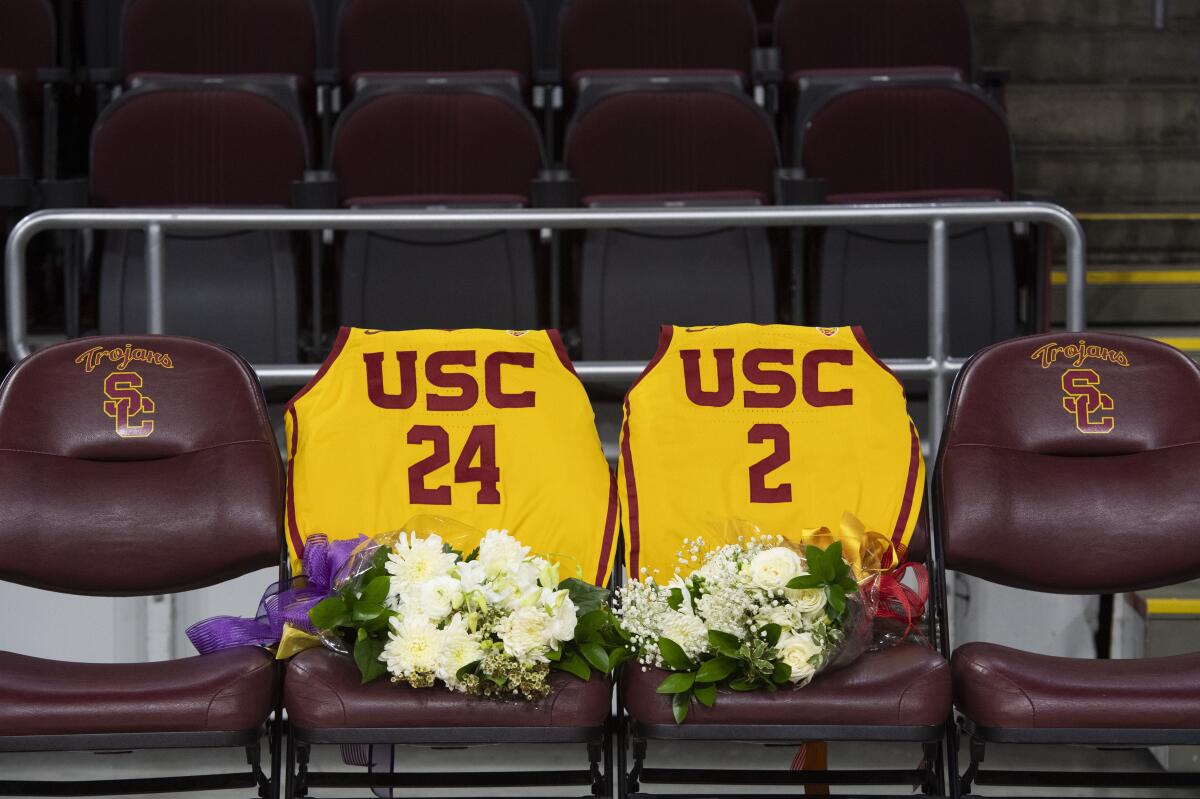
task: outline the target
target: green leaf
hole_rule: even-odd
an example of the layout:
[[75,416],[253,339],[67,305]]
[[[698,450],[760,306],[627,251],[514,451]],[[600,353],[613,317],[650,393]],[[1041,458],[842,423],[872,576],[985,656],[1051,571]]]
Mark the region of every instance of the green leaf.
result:
[[780,625],[774,623],[770,623],[761,628],[761,631],[767,633],[763,639],[769,647],[775,647],[779,640],[782,632]]
[[554,662],[559,661],[563,654],[561,649],[551,649],[547,651],[546,656],[549,661]]
[[687,716],[690,703],[690,693],[679,693],[672,696],[672,710],[674,718],[677,724],[682,724],[685,720]]
[[729,687],[735,691],[744,692],[756,690],[759,686],[758,681],[748,678],[743,678],[729,682]]
[[601,608],[578,617],[575,632],[575,640],[582,641],[594,635],[608,624],[611,618],[609,611],[605,608]]
[[380,604],[375,604],[359,601],[354,604],[352,615],[352,620],[361,622],[373,620],[377,618],[386,612],[386,608]]
[[694,665],[679,645],[670,639],[665,637],[660,637],[658,643],[660,652],[665,663],[672,669],[676,671],[689,671],[693,669]]
[[668,606],[673,610],[679,610],[683,602],[683,593],[678,587],[670,589],[668,600]]
[[692,672],[677,672],[669,675],[662,681],[656,689],[656,692],[662,694],[675,694],[690,691],[695,681],[696,674]]
[[558,587],[559,590],[567,590],[572,601],[576,608],[577,618],[606,606],[609,595],[609,591],[586,582],[577,578],[568,578],[561,581]]
[[318,630],[332,630],[342,626],[348,626],[350,621],[349,610],[342,596],[332,596],[314,605],[309,611],[309,619]]
[[[830,583],[834,577],[834,569],[825,552],[816,546],[807,546],[806,551],[806,560],[810,574],[818,578],[821,583]],[[840,544],[838,550],[840,554]]]
[[783,684],[789,681],[792,670],[788,664],[781,661],[776,663],[771,677],[772,681],[777,684]]
[[468,562],[473,561],[477,559],[479,555],[479,547],[477,546],[471,550],[463,559],[464,562]]
[[560,661],[550,663],[551,669],[570,673],[585,681],[590,680],[591,670],[588,664],[578,652],[571,652],[564,655]]
[[693,694],[700,703],[710,708],[714,706],[716,699],[716,683],[705,684],[694,687]]
[[365,586],[358,601],[370,604],[382,605],[387,597],[390,586],[390,577],[386,575],[372,578]]
[[608,668],[604,671],[609,674],[613,673],[621,664],[631,659],[633,655],[630,651],[624,648],[614,648],[609,653]]
[[829,604],[836,614],[841,614],[845,609],[846,603],[845,592],[839,585],[832,585],[827,588]]
[[819,578],[812,574],[798,576],[788,582],[786,587],[790,589],[804,589],[820,587],[824,584]]
[[354,646],[353,655],[356,664],[360,671],[362,683],[371,682],[386,673],[386,665],[378,659],[384,647],[384,641],[375,638],[365,637],[358,640]]
[[725,679],[737,669],[739,662],[728,657],[720,656],[702,663],[696,674],[695,681],[699,683],[716,683]]
[[604,673],[608,667],[608,654],[604,647],[599,644],[593,643],[581,644],[580,649],[587,662],[594,668]]
[[738,657],[740,642],[737,637],[722,631],[716,630],[708,630],[708,636],[709,642],[717,651],[726,656],[734,658]]

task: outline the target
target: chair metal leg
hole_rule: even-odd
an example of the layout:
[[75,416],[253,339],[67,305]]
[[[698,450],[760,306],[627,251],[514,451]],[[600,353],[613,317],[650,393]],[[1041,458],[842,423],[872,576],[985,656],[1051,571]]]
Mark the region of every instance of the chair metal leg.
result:
[[946,727],[946,770],[951,799],[960,799],[962,793],[959,778],[958,752],[959,732],[956,720],[952,718]]
[[618,713],[616,720],[616,770],[614,776],[617,788],[617,799],[627,799],[629,791],[628,776],[628,751],[627,722],[622,711]]
[[284,799],[295,799],[296,795],[295,788],[296,750],[295,752],[296,743],[290,728],[287,733]]
[[279,799],[281,788],[282,756],[282,743],[284,722],[279,708],[277,708],[274,717],[269,723],[271,768],[270,781],[270,799]]
[[985,758],[986,742],[971,735],[968,743],[970,754],[970,762],[966,772],[962,775],[960,789],[962,795],[969,794],[976,776],[979,772],[979,767]]

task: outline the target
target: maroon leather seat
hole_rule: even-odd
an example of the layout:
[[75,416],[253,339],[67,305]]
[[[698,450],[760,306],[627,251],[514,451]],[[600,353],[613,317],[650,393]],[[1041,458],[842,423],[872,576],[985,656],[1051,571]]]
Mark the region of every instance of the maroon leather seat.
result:
[[1095,727],[1196,729],[1200,719],[1200,653],[1154,658],[1122,660],[1097,660],[1047,656],[976,641],[957,648],[952,661],[956,706],[976,723],[987,728],[1086,728]]
[[394,684],[384,677],[363,685],[358,669],[349,658],[321,649],[310,649],[294,657],[289,664],[285,680],[284,703],[293,725],[306,730],[324,730],[344,728],[525,727],[597,728],[603,726],[609,716],[612,683],[595,677],[585,682],[568,675],[553,672],[550,679],[553,690],[549,696],[538,702],[506,701],[465,695],[441,688],[419,689]]
[[241,731],[259,727],[271,712],[275,671],[272,655],[256,647],[241,647],[201,656],[161,662],[109,664],[70,663],[0,652],[0,730],[11,736],[161,732]]
[[[950,713],[950,667],[938,653],[917,645],[902,645],[866,654],[847,667],[819,675],[809,685],[797,690],[738,692],[720,687],[714,708],[693,703],[685,725],[860,725],[941,727]],[[674,725],[670,697],[654,691],[667,673],[654,669],[644,672],[637,666],[627,667],[621,682],[627,710],[638,723],[652,725]]]
[[[169,593],[206,586],[280,562],[282,489],[279,457],[260,388],[249,368],[229,350],[195,339],[145,335],[78,339],[49,347],[17,364],[0,390],[0,579],[58,592],[112,596]],[[245,648],[169,662],[126,664],[65,663],[0,652],[0,736],[254,731],[254,738],[272,708],[275,670],[269,656],[256,648]],[[70,619],[47,635],[70,636]]]

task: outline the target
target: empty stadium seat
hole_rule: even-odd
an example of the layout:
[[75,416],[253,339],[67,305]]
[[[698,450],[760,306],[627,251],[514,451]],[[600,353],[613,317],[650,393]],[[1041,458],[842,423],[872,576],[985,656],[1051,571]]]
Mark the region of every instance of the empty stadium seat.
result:
[[[845,88],[828,99],[814,112],[800,140],[798,160],[806,176],[825,181],[829,203],[872,203],[1011,200],[1013,195],[1012,145],[1002,110],[991,101],[965,84],[949,85],[874,85]],[[928,346],[928,228],[924,226],[853,226],[827,229],[808,251],[806,286],[815,323],[822,325],[862,324],[870,333],[881,357],[924,357]],[[983,345],[1018,334],[1020,325],[1017,270],[1010,226],[963,224],[949,226],[950,352],[967,356]]]
[[[0,389],[0,472],[6,510],[0,523],[0,579],[54,592],[109,596],[139,596],[177,592],[212,585],[280,562],[283,490],[280,461],[257,380],[246,364],[224,348],[192,339],[158,336],[120,336],[70,340],[41,350],[15,366]],[[259,764],[259,739],[277,699],[277,670],[270,653],[253,646],[177,660],[122,664],[53,661],[0,651],[0,751],[80,751],[195,746],[245,747],[251,767],[241,774],[121,780],[123,792],[172,791],[194,779],[211,788],[258,787],[267,797],[268,781]],[[24,782],[0,777],[0,793],[17,794],[108,793],[113,783]],[[70,635],[68,619],[50,635]],[[276,724],[271,749],[277,760],[279,738]]]
[[[39,71],[57,65],[57,31],[54,10],[49,0],[5,0],[0,6],[0,121],[0,125],[7,125],[11,131],[20,129],[22,164],[29,176],[41,173],[41,138],[43,98]],[[19,134],[9,133],[9,147],[15,146],[12,142]]]
[[[183,206],[209,208],[287,207],[293,182],[302,179],[309,160],[305,132],[298,115],[263,90],[233,82],[208,80],[191,84],[148,85],[125,93],[105,110],[93,131],[90,186],[92,204],[103,207]],[[167,332],[191,334],[223,343],[255,363],[289,363],[298,360],[297,255],[289,235],[279,232],[203,232],[165,236],[165,316]],[[133,332],[146,329],[144,237],[140,232],[108,231],[96,248],[99,261],[99,322],[102,333]]]
[[570,0],[563,12],[560,25],[561,70],[569,109],[574,107],[574,97],[588,93],[588,83],[603,90],[612,79],[706,76],[710,82],[723,85],[730,82],[748,89],[752,80],[753,54],[757,35],[754,14],[746,0]]
[[[331,165],[337,178],[339,201],[343,206],[364,208],[431,207],[517,208],[530,206],[532,183],[544,165],[537,125],[527,111],[502,92],[454,90],[434,84],[423,90],[389,90],[384,86],[359,96],[343,114],[334,134]],[[448,231],[384,231],[347,233],[340,242],[339,314],[342,324],[390,329],[466,327],[531,328],[538,324],[538,287],[534,233],[518,230],[458,230]]]
[[[566,163],[574,177],[583,205],[594,206],[766,205],[772,202],[779,153],[767,116],[744,95],[736,92],[672,90],[662,86],[609,94],[580,110],[566,137]],[[586,359],[649,359],[655,348],[655,332],[661,323],[715,324],[745,321],[775,321],[775,281],[768,235],[762,229],[651,229],[589,231],[583,240],[577,266],[580,289],[580,330]]]
[[519,96],[526,97],[533,80],[533,35],[530,11],[524,0],[345,0],[340,16],[337,50],[338,71],[344,86],[349,88],[383,74],[439,75],[443,79],[458,79],[468,86],[511,86]]
[[[1200,550],[1196,546],[1200,504],[1193,477],[1200,465],[1200,419],[1193,411],[1200,398],[1200,371],[1191,359],[1163,343],[1135,337],[1091,332],[1042,335],[1001,342],[977,353],[960,372],[952,395],[943,444],[934,479],[935,522],[946,568],[1007,586],[1057,594],[1123,593],[1200,578]],[[1200,784],[1182,774],[1157,775],[1159,782],[1132,783],[1130,775],[1110,773],[998,772],[980,769],[987,742],[1103,745],[1200,744],[1200,654],[1127,660],[1072,659],[974,641],[957,647],[952,660],[956,704],[971,740],[971,763],[960,787],[967,793],[973,782],[990,785],[1048,785],[1174,787]]]

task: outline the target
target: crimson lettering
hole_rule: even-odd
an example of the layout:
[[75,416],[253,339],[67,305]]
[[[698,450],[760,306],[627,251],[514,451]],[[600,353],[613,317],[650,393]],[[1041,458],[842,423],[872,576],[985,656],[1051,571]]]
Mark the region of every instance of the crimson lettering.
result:
[[[822,387],[837,385],[836,375],[829,374],[834,368],[853,366],[854,351],[849,349],[815,349],[804,353],[800,366],[799,382],[791,369],[770,367],[793,367],[796,353],[788,349],[755,348],[742,355],[741,371],[743,378],[752,386],[741,392],[745,408],[787,408],[797,401],[797,391],[806,405],[816,408],[853,405],[853,389],[848,387],[835,389]],[[731,403],[735,394],[734,349],[717,349],[710,351],[680,350],[686,396],[694,405],[708,407],[724,407]],[[713,366],[706,366],[710,355]]]
[[[414,407],[420,394],[424,394],[425,407],[430,411],[459,412],[469,410],[478,405],[481,393],[480,379],[476,372],[478,353],[470,350],[446,350],[433,352],[426,357],[423,372],[427,388],[420,387],[416,366],[418,353],[414,351],[399,351],[394,353],[398,382],[393,384],[390,364],[386,382],[394,391],[385,388],[385,352],[368,352],[363,354],[367,393],[370,402],[378,407],[391,410],[405,410]],[[536,406],[536,391],[505,391],[504,381],[506,373],[512,380],[514,369],[534,369],[535,353],[502,351],[490,353],[483,362],[482,393],[490,406],[497,409],[527,408]]]

